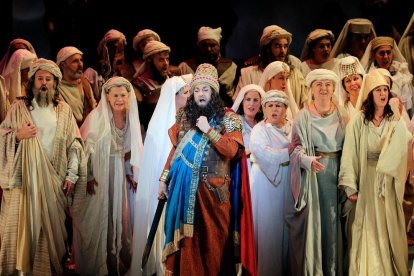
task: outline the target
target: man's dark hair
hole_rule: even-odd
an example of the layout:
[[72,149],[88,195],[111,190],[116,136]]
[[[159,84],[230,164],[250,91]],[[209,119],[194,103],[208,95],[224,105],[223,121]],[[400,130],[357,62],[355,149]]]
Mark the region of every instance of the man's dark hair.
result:
[[206,116],[210,121],[213,117],[216,124],[219,124],[221,120],[224,115],[224,110],[225,106],[218,93],[212,89],[212,93],[211,98],[208,104],[203,108],[199,107],[195,101],[193,93],[189,98],[187,104],[184,109],[187,117],[192,127],[196,126],[197,119],[201,116]]
[[[33,110],[34,108],[32,104],[34,97],[33,88],[34,90],[35,73],[29,80],[27,88],[26,105],[30,108],[28,109]],[[59,92],[57,88],[59,83],[59,80],[55,75],[54,78],[55,86],[54,84],[55,93],[52,99],[52,102],[54,106],[58,106],[57,105],[59,101]]]

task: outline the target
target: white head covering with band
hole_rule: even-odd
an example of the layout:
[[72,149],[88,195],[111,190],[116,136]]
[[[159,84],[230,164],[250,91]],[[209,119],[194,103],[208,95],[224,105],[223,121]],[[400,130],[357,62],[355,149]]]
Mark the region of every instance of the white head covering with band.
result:
[[76,54],[83,55],[83,51],[82,53],[78,48],[72,46],[68,46],[63,48],[57,53],[56,62],[56,64],[59,66],[61,62],[66,60],[68,58]]
[[348,20],[344,26],[333,47],[331,53],[331,57],[336,57],[340,54],[344,52],[350,38],[349,33],[360,34],[367,34],[370,36],[369,41],[376,37],[376,34],[373,23],[369,20],[364,18],[354,18]]
[[333,100],[334,103],[338,105],[338,104],[343,105],[343,103],[339,102],[339,97],[340,99],[339,93],[340,87],[339,89],[340,83],[340,81],[337,75],[337,74],[330,70],[326,69],[315,69],[308,73],[305,80],[306,84],[309,89],[309,101],[313,100],[312,99],[311,90],[311,86],[314,81],[321,80],[329,80],[333,81],[334,85]]
[[203,40],[210,39],[215,40],[219,45],[222,37],[221,34],[222,30],[221,27],[214,29],[210,27],[206,27],[204,26],[200,28],[198,32],[198,38],[197,42],[199,43]]
[[241,88],[231,108],[233,111],[237,113],[238,109],[239,109],[242,102],[244,100],[245,94],[249,93],[247,92],[255,91],[259,93],[261,100],[263,99],[266,94],[266,93],[261,86],[254,84],[248,84]]
[[262,35],[260,39],[260,47],[262,47],[266,45],[272,41],[272,40],[277,39],[285,38],[288,40],[288,44],[290,45],[292,40],[292,34],[284,29],[276,25],[271,25],[264,28],[263,31]]
[[[260,85],[263,89],[264,88],[266,83],[272,79],[273,77],[282,72],[285,72],[290,73],[290,69],[288,65],[286,63],[279,61],[274,61],[266,66],[259,82],[259,87]],[[287,83],[287,90],[286,92],[289,99],[290,104],[290,108],[291,114],[288,113],[288,117],[290,115],[291,119],[294,119],[299,111],[299,109],[296,102],[295,101],[293,94],[291,90],[289,80]]]
[[279,102],[285,104],[288,108],[290,104],[288,97],[287,97],[285,92],[278,90],[268,90],[265,95],[262,99],[261,104],[263,109],[265,108],[265,104],[268,102]]

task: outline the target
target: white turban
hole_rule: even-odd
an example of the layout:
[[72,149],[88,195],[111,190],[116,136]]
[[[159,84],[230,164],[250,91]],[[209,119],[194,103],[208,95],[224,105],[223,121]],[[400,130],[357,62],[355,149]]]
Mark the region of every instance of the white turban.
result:
[[28,75],[29,79],[33,77],[38,70],[44,70],[49,72],[59,79],[59,82],[62,78],[62,75],[60,70],[56,63],[51,60],[43,59],[45,58],[40,58],[31,64],[30,69]]
[[333,71],[325,69],[315,69],[308,73],[308,74],[306,77],[306,86],[310,88],[312,83],[317,80],[332,80],[336,86],[339,82],[339,78],[338,77]]
[[211,39],[217,41],[219,44],[222,37],[221,34],[222,30],[221,27],[214,29],[213,29],[209,27],[204,27],[204,26],[200,28],[198,32],[198,42],[199,44],[202,40]]
[[240,105],[244,98],[247,93],[251,91],[255,91],[259,93],[261,98],[262,99],[263,99],[266,93],[261,86],[254,84],[249,84],[244,86],[240,89],[240,90],[236,98],[232,107],[230,108],[235,112],[237,112],[240,106]]
[[277,90],[269,90],[262,99],[261,105],[262,103],[262,108],[264,109],[266,103],[269,102],[273,102],[273,101],[282,103],[286,105],[288,108],[289,104],[289,101],[287,96],[285,92]]
[[133,47],[135,51],[138,51],[139,49],[139,45],[141,41],[149,37],[153,37],[155,41],[161,41],[160,37],[157,33],[152,30],[148,29],[144,29],[140,31],[139,31],[133,39]]
[[275,61],[267,65],[263,72],[263,73],[259,82],[259,86],[264,87],[267,81],[268,81],[276,75],[281,72],[285,72],[290,73],[290,68],[286,63],[279,61]]
[[292,34],[284,29],[276,25],[271,25],[264,28],[263,31],[262,35],[260,39],[260,47],[262,47],[266,45],[276,38],[285,38],[288,40],[288,44],[290,44],[292,39]]
[[76,54],[83,55],[83,51],[82,53],[78,48],[72,46],[68,46],[63,48],[57,53],[56,62],[56,64],[59,66],[62,61],[64,61],[71,56]]
[[154,40],[147,43],[145,47],[143,52],[143,56],[144,60],[153,55],[162,52],[167,51],[168,53],[171,51],[170,47],[159,41]]

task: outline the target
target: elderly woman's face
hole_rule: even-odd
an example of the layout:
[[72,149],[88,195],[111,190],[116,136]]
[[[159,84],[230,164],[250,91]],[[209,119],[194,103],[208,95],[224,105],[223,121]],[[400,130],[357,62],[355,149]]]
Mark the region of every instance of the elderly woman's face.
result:
[[287,106],[284,104],[280,102],[276,101],[271,101],[266,103],[265,102],[264,110],[263,110],[265,118],[267,123],[271,123],[272,125],[280,127],[284,125],[286,118]]
[[260,110],[261,102],[261,98],[259,92],[255,91],[250,91],[245,94],[243,101],[243,106],[242,106],[245,116],[253,117],[253,119]]
[[129,94],[125,86],[116,86],[111,88],[107,94],[107,100],[113,112],[125,112],[129,106]]
[[289,73],[287,72],[279,72],[279,73],[272,77],[265,85],[265,91],[274,90],[279,90],[285,92],[287,92],[287,87],[289,79]]
[[316,102],[328,100],[331,100],[334,90],[334,85],[333,81],[329,80],[315,80],[311,85],[311,92]]

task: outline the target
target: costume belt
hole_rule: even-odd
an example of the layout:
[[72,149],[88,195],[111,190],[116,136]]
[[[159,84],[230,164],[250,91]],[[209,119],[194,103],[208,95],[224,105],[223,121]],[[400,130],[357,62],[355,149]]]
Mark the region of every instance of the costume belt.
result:
[[315,151],[315,156],[321,156],[323,158],[336,158],[341,156],[341,152],[343,151],[331,152],[323,152]]
[[229,175],[230,169],[230,163],[227,159],[226,161],[220,160],[209,160],[207,161],[203,161],[200,168],[200,175],[202,176],[218,178],[224,178]]
[[367,153],[367,159],[370,161],[378,161],[379,157],[381,152],[377,152],[369,151]]
[[281,165],[279,166],[284,167],[289,166],[290,162],[291,161],[287,161],[279,164]]

